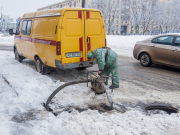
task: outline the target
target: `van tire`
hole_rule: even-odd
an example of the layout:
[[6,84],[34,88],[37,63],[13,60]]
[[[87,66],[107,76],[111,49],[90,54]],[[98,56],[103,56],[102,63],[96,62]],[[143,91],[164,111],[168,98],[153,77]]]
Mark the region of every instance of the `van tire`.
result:
[[15,60],[19,61],[21,63],[23,59],[19,54],[16,48],[15,49]]
[[40,74],[44,75],[44,65],[40,59],[41,58],[37,57],[35,59],[35,63],[37,72],[42,73]]

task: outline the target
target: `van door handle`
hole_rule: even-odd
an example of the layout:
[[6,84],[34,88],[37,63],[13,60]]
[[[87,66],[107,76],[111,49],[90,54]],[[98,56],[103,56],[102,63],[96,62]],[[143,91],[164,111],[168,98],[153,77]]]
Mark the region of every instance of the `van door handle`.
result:
[[153,45],[151,45],[151,47],[156,47]]
[[56,35],[57,30],[57,26],[56,24],[55,33]]

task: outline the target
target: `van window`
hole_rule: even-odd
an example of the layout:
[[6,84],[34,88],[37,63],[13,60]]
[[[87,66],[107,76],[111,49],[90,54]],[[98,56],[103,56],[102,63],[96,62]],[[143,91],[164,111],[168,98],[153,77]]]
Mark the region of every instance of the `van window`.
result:
[[19,36],[20,31],[20,27],[21,21],[20,21],[16,29],[16,32]]
[[23,21],[21,34],[25,35],[26,33],[26,31],[27,21]]
[[55,19],[48,19],[47,24],[47,37],[55,37],[56,28],[57,24],[57,19],[53,18]]
[[27,33],[25,34],[30,35],[31,33],[31,29],[32,21],[28,21],[27,26]]
[[31,33],[31,27],[32,21],[30,20],[26,21],[23,21],[23,23],[21,33],[23,35],[30,35]]
[[46,28],[45,30],[46,23],[46,19],[36,19],[38,20],[34,20],[33,29],[33,35],[36,36],[42,37],[46,35],[44,35],[45,33]]

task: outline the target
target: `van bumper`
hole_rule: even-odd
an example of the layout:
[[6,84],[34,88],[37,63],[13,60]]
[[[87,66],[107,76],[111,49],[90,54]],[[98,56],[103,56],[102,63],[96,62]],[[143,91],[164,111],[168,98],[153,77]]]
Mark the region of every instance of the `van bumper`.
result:
[[62,64],[62,62],[57,60],[55,60],[55,62],[56,68],[65,69],[70,69],[82,67],[91,67],[97,63],[94,61],[90,61],[82,62],[74,63]]

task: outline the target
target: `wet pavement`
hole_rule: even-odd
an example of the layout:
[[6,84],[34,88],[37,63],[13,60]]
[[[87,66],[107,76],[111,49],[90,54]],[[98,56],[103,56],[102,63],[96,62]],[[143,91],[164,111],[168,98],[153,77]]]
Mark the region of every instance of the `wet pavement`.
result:
[[119,56],[119,74],[120,80],[133,83],[143,88],[162,91],[166,90],[169,91],[180,90],[180,78],[179,80],[180,73],[180,69],[178,69],[170,67],[157,65],[153,65],[150,67],[144,67],[136,60],[132,58],[125,57]]
[[[134,84],[144,89],[150,89],[160,91],[169,91],[180,90],[180,69],[178,69],[170,67],[157,65],[153,65],[150,67],[144,67],[140,65],[139,61],[138,61],[133,58],[121,56],[118,56],[119,66],[119,74],[120,82],[123,81],[129,82]],[[55,81],[59,80],[62,81],[66,82],[84,79],[86,79],[86,75],[81,73],[81,72],[85,72],[86,70],[70,69],[58,69],[57,71],[53,71],[53,72],[48,71],[46,72],[50,74],[45,74],[54,80]],[[35,62],[27,59],[22,61],[22,63],[30,66],[35,69]],[[87,68],[87,70],[94,70],[98,70],[97,65],[95,65],[95,66],[91,68]]]
[[13,46],[0,46],[0,50],[9,51],[13,51]]

